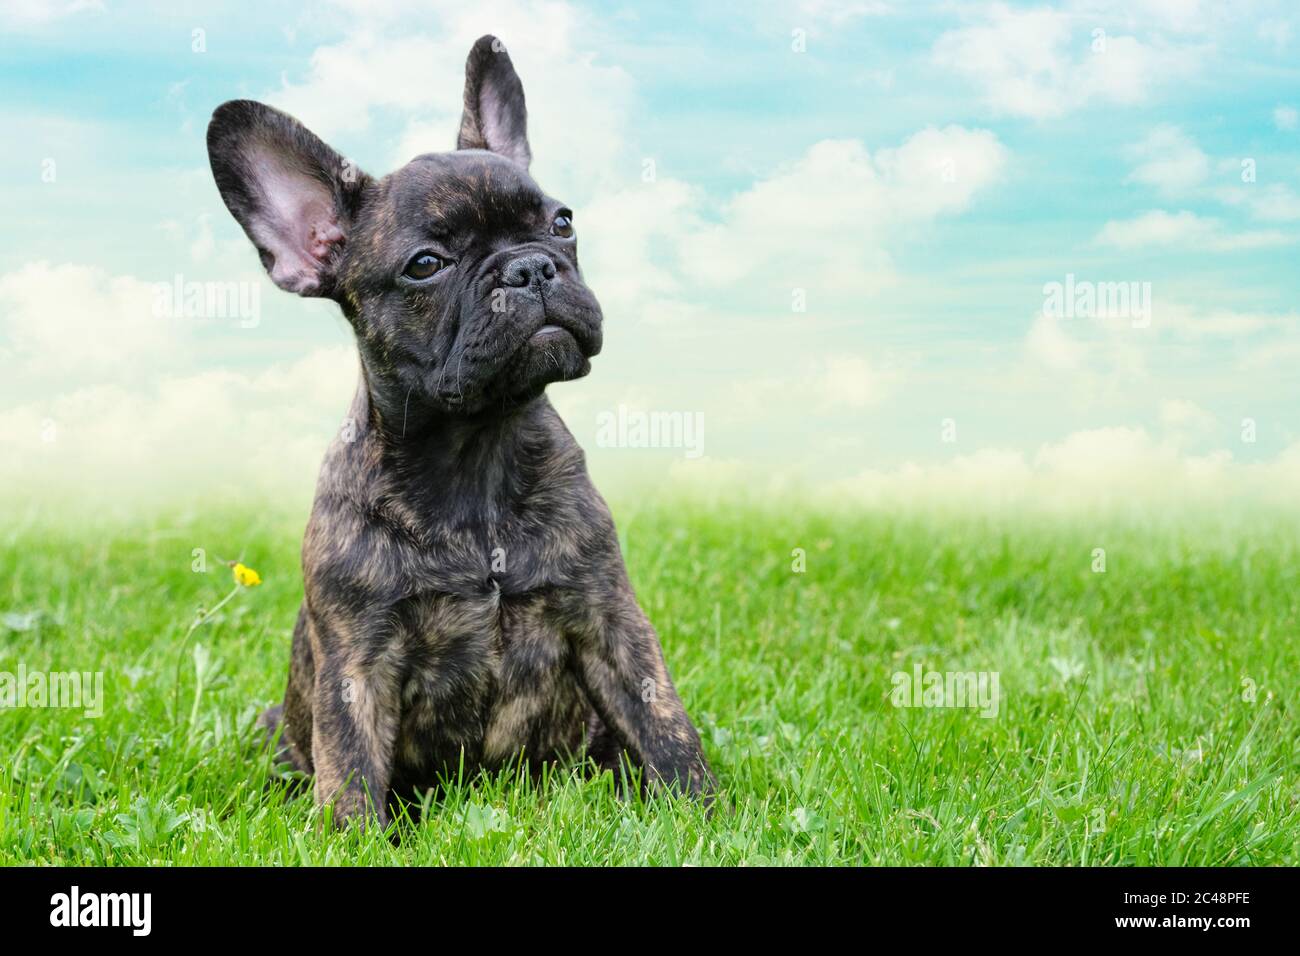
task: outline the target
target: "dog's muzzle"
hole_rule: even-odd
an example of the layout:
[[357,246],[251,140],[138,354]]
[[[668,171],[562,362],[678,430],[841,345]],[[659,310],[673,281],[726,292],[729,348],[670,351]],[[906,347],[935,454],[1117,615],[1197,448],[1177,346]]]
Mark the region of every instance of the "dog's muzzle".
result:
[[540,293],[555,278],[557,271],[554,261],[542,252],[529,252],[510,261],[502,270],[500,280],[503,286],[518,288],[532,287]]

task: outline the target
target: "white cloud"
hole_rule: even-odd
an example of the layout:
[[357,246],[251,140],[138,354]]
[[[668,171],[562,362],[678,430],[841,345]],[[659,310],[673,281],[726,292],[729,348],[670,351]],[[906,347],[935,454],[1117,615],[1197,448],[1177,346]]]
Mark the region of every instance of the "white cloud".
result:
[[1086,344],[1067,333],[1060,319],[1040,312],[1032,322],[1026,338],[1025,346],[1028,357],[1052,372],[1074,372],[1080,370],[1086,362],[1088,349]]
[[[86,501],[149,495],[160,489],[210,489],[223,483],[282,487],[313,475],[324,445],[344,411],[358,376],[353,346],[320,349],[295,362],[244,371],[220,367],[198,372],[217,340],[214,323],[158,314],[158,284],[84,265],[35,262],[0,277],[0,351],[12,371],[6,383],[18,400],[0,411],[0,486],[26,491],[62,489]],[[206,260],[211,255],[212,241],[201,222],[191,252]],[[253,335],[234,318],[222,339],[229,347],[235,337]],[[186,233],[177,224],[166,224],[179,246]],[[260,268],[243,281],[266,284]]]
[[[1201,436],[1189,428],[1195,418],[1190,405],[1169,404],[1173,401],[1191,402],[1190,392],[1222,393],[1224,370],[1208,380],[1187,372],[1208,362],[1241,368],[1283,367],[1300,357],[1300,314],[1249,312],[1187,304],[1162,298],[1158,285],[1151,296],[1150,325],[1137,327],[1127,318],[1061,318],[1040,312],[1032,320],[1023,340],[1020,366],[1011,376],[1016,388],[1028,391],[1038,388],[1065,400],[1065,405],[1092,418],[1103,408],[1130,408],[1135,404],[1160,408],[1160,421],[1170,427],[1178,424],[1177,436],[1186,440]],[[1251,392],[1245,380],[1231,390],[1241,397]],[[1182,393],[1176,401],[1167,395]]]
[[1295,509],[1300,503],[1291,491],[1300,481],[1300,444],[1290,446],[1270,462],[1238,463],[1230,451],[1221,448],[1202,455],[1186,454],[1175,439],[1154,439],[1142,428],[1118,426],[1077,431],[1040,447],[1032,456],[1014,450],[986,448],[936,464],[907,463],[894,469],[870,469],[829,486],[833,496],[881,507],[918,506],[930,510],[975,511],[999,508],[1094,515],[1101,510],[1131,510],[1150,518],[1153,507],[1166,517],[1178,515],[1180,506],[1213,507],[1221,513],[1233,500],[1243,505]]
[[318,48],[311,54],[309,74],[300,84],[287,81],[269,97],[273,104],[298,117],[326,140],[341,133],[363,132],[369,127],[372,110],[390,106],[408,112],[440,106],[448,114],[459,98],[459,89],[447,82],[433,82],[436,70],[448,73],[449,60],[442,44],[429,37],[417,34],[390,38],[379,36],[363,27],[343,42]]
[[1239,355],[1235,363],[1237,370],[1248,373],[1255,373],[1267,370],[1282,370],[1287,376],[1288,386],[1292,380],[1295,368],[1300,365],[1300,337],[1293,337],[1288,340],[1271,340],[1250,346]]
[[1163,247],[1184,248],[1221,252],[1255,249],[1284,245],[1294,242],[1294,238],[1275,230],[1231,232],[1217,219],[1201,216],[1186,210],[1175,213],[1159,210],[1153,210],[1126,220],[1108,220],[1094,239],[1097,244],[1123,251]]
[[1274,125],[1281,131],[1295,131],[1300,123],[1300,114],[1295,107],[1287,105],[1278,105],[1273,112]]
[[1023,364],[1020,370],[1020,387],[1028,387],[1034,384],[1050,384],[1050,389],[1083,409],[1113,395],[1117,388],[1129,389],[1150,383],[1148,351],[1154,340],[1152,328],[1133,328],[1131,319],[1061,318],[1040,312],[1032,320],[1023,342]]
[[[1001,2],[980,6],[971,25],[947,31],[935,43],[931,55],[936,62],[968,77],[981,91],[987,104],[997,113],[1040,119],[1054,118],[1093,103],[1127,105],[1145,102],[1156,87],[1192,74],[1198,68],[1201,52],[1197,47],[1144,42],[1131,35],[1094,35],[1099,15],[1115,12],[1101,4],[1080,4],[1083,9],[1015,8]],[[1148,4],[1158,19],[1184,30],[1195,20],[1176,16],[1160,4]]]
[[144,500],[164,489],[203,493],[216,488],[303,491],[311,485],[324,449],[345,413],[359,373],[354,348],[338,346],[318,350],[297,361],[250,372],[220,369],[182,376],[163,376],[144,386],[111,384],[80,387],[48,400],[27,402],[0,412],[0,483],[11,489],[75,492],[76,500],[97,501],[139,498]]
[[1289,21],[1270,18],[1262,21],[1259,25],[1257,32],[1258,37],[1271,45],[1276,52],[1280,52],[1288,46],[1292,37],[1293,30],[1292,25]]
[[1069,39],[1069,24],[1066,18],[1050,10],[1014,11],[1002,5],[994,5],[988,12],[985,23],[944,32],[933,47],[934,60],[967,76],[982,88],[986,100],[995,111],[1038,118],[1060,115],[1066,108],[1064,89],[1071,66],[1061,54]]
[[0,352],[12,363],[20,362],[29,373],[45,376],[95,378],[108,374],[119,375],[147,366],[164,364],[176,347],[177,331],[171,319],[154,315],[154,284],[129,276],[113,276],[98,267],[70,264],[55,265],[43,261],[28,264],[0,277]]
[[[916,509],[930,515],[979,515],[1006,512],[1018,519],[1042,515],[1091,521],[1117,515],[1152,521],[1180,521],[1193,514],[1203,521],[1208,513],[1230,519],[1253,513],[1300,512],[1300,500],[1293,492],[1300,483],[1300,443],[1293,443],[1268,460],[1241,461],[1226,446],[1195,454],[1185,450],[1185,437],[1163,424],[1164,435],[1158,438],[1140,426],[1118,425],[1077,430],[1028,451],[988,445],[938,461],[906,461],[894,467],[870,467],[843,479],[829,479],[798,465],[761,465],[745,459],[713,456],[672,461],[668,474],[673,491],[731,502],[789,492],[834,507],[846,504],[894,511]],[[1093,548],[1106,546],[1098,539],[1080,553],[1084,568]],[[1190,405],[1169,414],[1198,417]]]
[[820,415],[857,412],[879,406],[895,393],[907,376],[892,357],[876,360],[853,354],[823,356],[794,363],[786,375],[735,380],[728,385],[718,418],[730,424],[762,420],[774,405],[796,403]]
[[1194,341],[1208,338],[1239,339],[1263,333],[1277,333],[1293,335],[1300,331],[1300,314],[1241,312],[1233,310],[1196,308],[1173,302],[1160,302],[1154,325],[1159,330],[1167,330],[1184,340]]
[[1169,438],[1181,446],[1203,437],[1213,432],[1218,422],[1214,415],[1193,401],[1185,399],[1165,399],[1160,403],[1158,415],[1160,423]]
[[[1235,180],[1242,167],[1240,158],[1222,158],[1213,163],[1193,139],[1176,126],[1164,124],[1154,128],[1143,140],[1126,148],[1125,155],[1138,163],[1125,180],[1152,187],[1166,198],[1180,199],[1201,198],[1244,209],[1255,219],[1268,222],[1287,222],[1300,220],[1300,197],[1285,183],[1238,182],[1233,185],[1204,187],[1213,166],[1221,174],[1229,175]],[[1150,214],[1156,217],[1143,225],[1153,230],[1167,229],[1194,240],[1208,241],[1209,247],[1226,249],[1272,244],[1269,235],[1224,236],[1214,221],[1201,219],[1194,223],[1185,212],[1178,214],[1182,219],[1166,218],[1169,214]]]
[[628,182],[640,175],[640,165],[625,161],[624,151],[629,139],[626,121],[632,96],[631,78],[619,67],[597,63],[599,50],[574,7],[551,0],[488,0],[469,6],[450,2],[416,3],[391,0],[374,9],[345,0],[341,3],[354,26],[344,40],[315,49],[305,78],[286,81],[268,96],[270,102],[296,116],[325,140],[367,132],[375,115],[390,110],[404,114],[406,125],[389,160],[393,166],[403,165],[416,155],[453,149],[462,106],[465,58],[474,40],[495,29],[507,47],[524,84],[535,175],[544,188],[563,197],[587,196],[599,184]]
[[41,26],[84,12],[104,13],[106,8],[102,0],[8,0],[0,9],[0,22],[12,27],[22,27]]
[[1041,470],[1061,475],[1068,474],[1087,486],[1115,480],[1117,471],[1131,469],[1134,462],[1141,461],[1145,464],[1154,455],[1165,457],[1164,450],[1154,447],[1144,430],[1124,427],[1110,427],[1085,430],[1071,434],[1059,443],[1045,445],[1038,451],[1035,462]]
[[1141,26],[1187,34],[1205,33],[1223,17],[1223,11],[1211,0],[1075,0],[1069,7],[1082,15],[1109,19],[1119,18],[1131,26]]
[[799,23],[809,22],[818,23],[825,23],[838,28],[860,18],[889,15],[892,11],[892,5],[882,0],[798,0],[794,7],[795,15],[792,22]]
[[794,314],[795,296],[802,294],[809,314],[834,306],[858,306],[861,294],[894,282],[889,246],[903,238],[908,230],[964,209],[1003,172],[1007,153],[989,132],[954,127],[921,130],[899,146],[871,152],[856,140],[827,140],[814,144],[797,160],[776,170],[730,200],[717,215],[706,215],[704,192],[678,180],[662,177],[600,192],[580,210],[577,226],[582,240],[584,274],[600,295],[607,315],[673,328],[673,335],[692,335],[720,319],[719,310],[698,304],[721,289],[730,296],[725,314],[742,314],[750,302]]
[[1151,186],[1167,195],[1181,195],[1200,185],[1210,173],[1210,159],[1178,126],[1162,125],[1157,127],[1142,141],[1128,148],[1128,155],[1140,163],[1125,180]]
[[830,357],[826,359],[818,381],[818,390],[826,407],[837,409],[862,409],[879,403],[893,384],[896,376],[891,373],[883,373],[871,367],[865,359],[850,355]]
[[1287,222],[1300,221],[1300,196],[1284,183],[1263,184],[1251,183],[1218,188],[1214,193],[1214,198],[1226,205],[1244,208],[1252,218],[1266,222]]
[[826,140],[815,144],[798,160],[730,200],[720,222],[682,238],[683,268],[697,280],[710,285],[732,285],[749,276],[760,280],[771,290],[806,289],[811,304],[818,296],[873,291],[893,279],[888,241],[904,228],[965,209],[976,193],[997,180],[1006,162],[1007,151],[989,131],[951,127],[921,130],[897,148],[880,149],[874,157],[856,140]]
[[663,178],[601,193],[583,207],[574,222],[580,237],[583,275],[598,292],[606,314],[628,320],[682,327],[698,316],[699,306],[692,306],[685,294],[689,282],[678,266],[677,243],[682,236],[696,234],[702,227],[698,211],[704,200],[701,193],[679,180]]

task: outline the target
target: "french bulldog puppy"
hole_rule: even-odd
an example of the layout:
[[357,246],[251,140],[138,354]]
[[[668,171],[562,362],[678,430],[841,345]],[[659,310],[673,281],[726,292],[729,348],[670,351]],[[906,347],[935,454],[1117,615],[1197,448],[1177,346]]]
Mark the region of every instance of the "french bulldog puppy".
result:
[[389,820],[393,802],[465,770],[499,768],[522,756],[533,764],[581,755],[615,771],[625,756],[649,784],[708,796],[715,786],[698,737],[670,677],[656,636],[630,586],[609,510],[588,477],[583,453],[543,393],[548,383],[584,377],[602,344],[602,310],[578,270],[574,214],[532,180],[522,84],[501,42],[485,35],[470,50],[457,150],[423,155],[380,180],[364,174],[288,115],[255,101],[233,100],[216,109],[207,136],[211,167],[221,195],[280,289],[336,301],[355,332],[362,372],[347,424],[326,453],[302,550],[305,596],[296,622],[285,701],[262,716],[287,761],[314,777],[316,802],[334,806],[334,820]]

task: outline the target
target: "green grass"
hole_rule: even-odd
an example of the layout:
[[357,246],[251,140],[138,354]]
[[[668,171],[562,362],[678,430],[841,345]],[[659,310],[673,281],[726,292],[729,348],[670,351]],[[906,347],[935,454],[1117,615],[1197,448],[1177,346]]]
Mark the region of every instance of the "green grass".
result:
[[[1300,864],[1300,736],[1296,731],[1300,560],[1295,519],[1208,520],[1153,525],[1105,520],[954,519],[771,506],[713,513],[696,506],[617,508],[632,575],[726,796],[717,813],[680,800],[619,800],[611,783],[559,769],[538,783],[507,774],[458,783],[394,840],[374,831],[323,832],[310,798],[297,797],[249,745],[251,719],[282,690],[299,590],[298,551],[303,517],[221,514],[79,530],[53,530],[46,520],[4,531],[0,549],[0,671],[104,671],[105,711],[96,721],[70,710],[0,710],[0,864]],[[928,670],[998,672],[1002,700],[996,718],[965,710],[892,707],[892,675],[919,662]],[[229,571],[214,560],[241,554],[266,583],[240,593],[181,645],[198,607],[211,607],[231,589]],[[210,573],[190,571],[196,546],[210,553]],[[806,549],[806,573],[791,572],[793,548]],[[1090,569],[1096,547],[1106,548],[1106,573]]]

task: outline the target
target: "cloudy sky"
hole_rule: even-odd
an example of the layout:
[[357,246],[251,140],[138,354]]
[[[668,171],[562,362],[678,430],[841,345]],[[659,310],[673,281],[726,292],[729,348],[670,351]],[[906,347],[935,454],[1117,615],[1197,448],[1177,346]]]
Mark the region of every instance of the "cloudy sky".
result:
[[[0,475],[7,487],[90,497],[131,487],[308,487],[356,383],[352,336],[333,305],[276,291],[212,185],[203,139],[210,111],[226,98],[255,97],[289,110],[346,156],[374,175],[453,143],[468,45],[488,31],[504,39],[526,86],[536,179],[575,210],[585,275],[605,306],[607,342],[590,378],[550,390],[601,479],[736,482],[752,490],[795,482],[876,496],[885,488],[1146,487],[1163,495],[1175,484],[1245,482],[1254,492],[1300,478],[1300,411],[1295,398],[1300,345],[1300,14],[1290,2],[1199,3],[1194,0],[1080,0],[1052,5],[796,0],[725,5],[544,2],[349,0],[313,5],[263,1],[236,12],[217,4],[18,0],[2,8],[0,196],[9,226],[0,235]],[[622,407],[626,415],[683,412],[703,427],[687,448],[608,447],[599,427]],[[167,308],[168,291],[189,283],[238,283],[245,297],[217,316]]]

